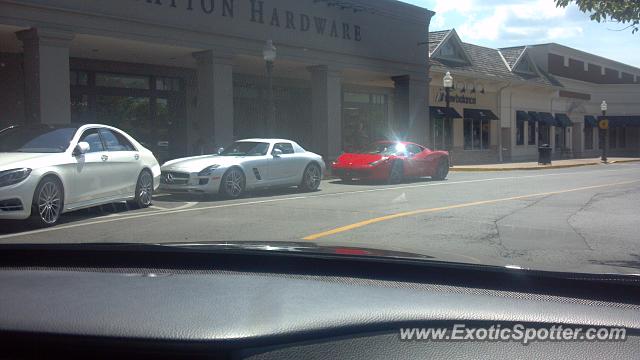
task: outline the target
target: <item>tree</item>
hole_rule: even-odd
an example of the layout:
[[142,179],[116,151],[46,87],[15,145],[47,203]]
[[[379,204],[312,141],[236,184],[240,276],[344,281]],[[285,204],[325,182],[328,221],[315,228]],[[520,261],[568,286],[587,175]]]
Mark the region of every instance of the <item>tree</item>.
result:
[[633,33],[639,31],[640,17],[640,1],[636,0],[555,0],[557,7],[565,7],[572,3],[576,3],[581,11],[590,14],[590,18],[600,23],[610,20],[627,25],[623,30],[631,28]]

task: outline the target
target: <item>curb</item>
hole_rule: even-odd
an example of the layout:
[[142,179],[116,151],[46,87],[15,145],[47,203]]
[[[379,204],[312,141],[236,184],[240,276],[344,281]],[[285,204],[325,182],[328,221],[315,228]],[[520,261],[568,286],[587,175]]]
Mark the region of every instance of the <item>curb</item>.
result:
[[[450,171],[455,172],[485,172],[508,171],[530,171],[537,170],[556,169],[598,165],[603,164],[600,162],[595,162],[591,163],[572,164],[564,165],[551,165],[547,166],[527,167],[511,167],[489,168],[477,168],[472,167],[462,168],[456,168],[454,167],[450,168]],[[632,160],[617,160],[609,162],[607,164],[625,163],[640,162],[640,159],[634,159]]]

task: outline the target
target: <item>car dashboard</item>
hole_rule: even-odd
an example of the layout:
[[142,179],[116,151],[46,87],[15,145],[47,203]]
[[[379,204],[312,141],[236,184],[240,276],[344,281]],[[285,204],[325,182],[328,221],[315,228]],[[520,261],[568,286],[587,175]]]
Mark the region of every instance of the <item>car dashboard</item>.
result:
[[[1,358],[37,358],[61,355],[67,358],[112,358],[116,356],[144,358],[314,359],[463,358],[635,358],[640,350],[640,306],[636,294],[637,281],[602,280],[578,275],[568,279],[541,273],[504,271],[467,266],[335,256],[307,256],[251,252],[211,253],[200,251],[87,251],[45,248],[36,251],[19,248],[2,252],[0,259],[0,338],[5,350]],[[408,341],[400,339],[399,329],[405,327],[449,327],[455,324],[478,326],[517,323],[533,327],[544,327],[554,324],[573,326],[623,327],[627,329],[626,341],[596,342],[536,342],[526,345],[516,342],[478,341]]]

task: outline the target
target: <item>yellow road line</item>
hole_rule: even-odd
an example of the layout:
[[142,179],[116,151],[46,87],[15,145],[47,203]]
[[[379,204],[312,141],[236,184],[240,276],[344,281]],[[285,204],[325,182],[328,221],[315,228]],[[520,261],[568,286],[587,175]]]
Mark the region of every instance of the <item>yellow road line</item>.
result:
[[524,195],[511,197],[487,200],[465,203],[434,208],[421,209],[393,214],[385,216],[370,219],[307,236],[302,239],[311,241],[337,234],[360,228],[373,224],[405,217],[423,214],[450,210],[469,207],[478,206],[516,200],[574,192],[599,188],[623,185],[640,182],[640,180],[635,180],[631,181],[621,182],[607,184],[583,187],[571,189],[556,191]]

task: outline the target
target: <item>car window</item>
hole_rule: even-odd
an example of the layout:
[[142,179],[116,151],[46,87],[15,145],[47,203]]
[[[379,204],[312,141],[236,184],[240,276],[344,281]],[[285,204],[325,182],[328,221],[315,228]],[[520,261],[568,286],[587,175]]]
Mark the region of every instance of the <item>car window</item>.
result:
[[100,152],[104,151],[104,147],[98,129],[87,129],[82,135],[79,140],[79,142],[87,142],[90,147],[88,153]]
[[408,144],[406,147],[407,151],[410,153],[414,154],[414,155],[419,153],[423,151],[420,147],[414,144]]
[[281,150],[283,154],[294,154],[295,152],[292,144],[288,143],[278,143],[274,145],[274,149],[279,149]]
[[5,129],[0,132],[0,152],[44,153],[53,153],[66,151],[69,147],[70,143],[78,128],[72,127],[58,127],[46,125],[32,125],[30,126],[18,126]]
[[134,146],[121,134],[117,132],[106,129],[101,129],[100,132],[105,143],[108,151],[136,151]]

